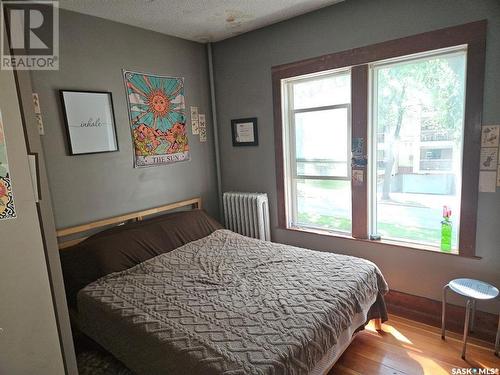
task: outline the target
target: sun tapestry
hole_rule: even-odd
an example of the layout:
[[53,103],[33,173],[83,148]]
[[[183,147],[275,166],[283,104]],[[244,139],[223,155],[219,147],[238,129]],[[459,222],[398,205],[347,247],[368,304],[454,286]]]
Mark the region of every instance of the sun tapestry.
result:
[[184,79],[180,78],[160,76],[129,71],[123,71],[127,95],[128,107],[135,152],[135,166],[139,167],[159,165],[189,160],[190,158],[186,126],[184,90]]

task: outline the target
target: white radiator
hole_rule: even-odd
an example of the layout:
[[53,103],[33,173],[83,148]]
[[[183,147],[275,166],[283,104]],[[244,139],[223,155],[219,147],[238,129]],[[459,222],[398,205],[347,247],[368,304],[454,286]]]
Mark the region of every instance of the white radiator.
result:
[[230,192],[223,193],[223,201],[225,217],[225,224],[226,228],[246,236],[264,240],[270,241],[270,226],[268,200],[266,193],[252,193]]

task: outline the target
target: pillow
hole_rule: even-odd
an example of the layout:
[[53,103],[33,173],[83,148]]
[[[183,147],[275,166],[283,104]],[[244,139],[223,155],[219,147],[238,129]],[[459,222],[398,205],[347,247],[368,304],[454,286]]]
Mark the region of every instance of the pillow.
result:
[[125,270],[158,255],[169,252],[187,243],[207,236],[216,230],[223,228],[221,224],[211,217],[203,210],[192,210],[188,211],[177,212],[138,222],[133,222],[111,228],[93,235],[76,245],[60,251],[60,256],[68,302],[71,307],[76,307],[76,296],[79,290],[94,281],[108,274]]

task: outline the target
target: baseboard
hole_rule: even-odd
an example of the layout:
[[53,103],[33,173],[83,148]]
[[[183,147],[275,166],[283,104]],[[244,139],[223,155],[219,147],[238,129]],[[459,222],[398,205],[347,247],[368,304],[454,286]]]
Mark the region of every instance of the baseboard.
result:
[[[441,327],[441,302],[431,299],[392,290],[385,296],[385,301],[389,313],[437,327]],[[498,319],[497,315],[477,310],[476,314],[474,331],[470,336],[490,342],[494,342],[497,330]],[[465,307],[454,305],[448,303],[446,314],[446,329],[458,333],[463,333],[465,314]]]

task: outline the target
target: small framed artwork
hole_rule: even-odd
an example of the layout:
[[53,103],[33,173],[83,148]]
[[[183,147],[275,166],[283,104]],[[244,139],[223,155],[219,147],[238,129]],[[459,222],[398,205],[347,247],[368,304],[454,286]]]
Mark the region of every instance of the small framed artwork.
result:
[[258,146],[258,137],[257,118],[245,118],[243,119],[237,119],[231,121],[232,134],[232,142],[233,146]]
[[60,90],[60,95],[62,103],[64,119],[68,141],[68,147],[70,155],[76,155],[118,151],[118,146],[113,106],[112,94],[109,92]]

